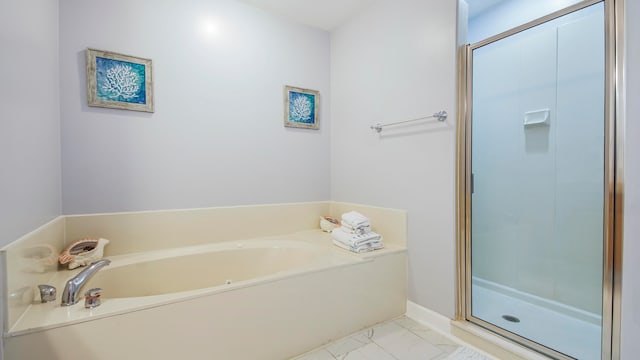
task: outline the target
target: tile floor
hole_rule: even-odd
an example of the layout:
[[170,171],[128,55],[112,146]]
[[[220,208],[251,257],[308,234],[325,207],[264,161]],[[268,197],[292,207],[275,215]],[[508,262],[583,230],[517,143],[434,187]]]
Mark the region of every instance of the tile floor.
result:
[[[291,360],[426,360],[470,358],[465,356],[461,357],[450,356],[455,352],[460,354],[460,350],[466,350],[461,345],[433,330],[403,315],[399,318],[385,322],[333,342],[323,347],[297,357]],[[489,359],[483,356],[472,359]]]

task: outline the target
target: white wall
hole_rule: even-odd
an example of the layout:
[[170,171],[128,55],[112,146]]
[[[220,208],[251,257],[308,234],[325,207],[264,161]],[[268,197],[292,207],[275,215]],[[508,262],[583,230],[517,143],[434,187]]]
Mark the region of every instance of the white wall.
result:
[[[456,3],[452,1],[428,0],[380,0],[348,23],[331,33],[332,140],[331,167],[331,191],[333,200],[404,209],[408,210],[409,284],[409,300],[452,318],[455,314],[455,233],[454,223],[455,149]],[[401,121],[446,109],[450,118],[442,124],[433,120],[392,130],[385,129],[380,136],[369,128],[372,123]]]
[[0,36],[3,56],[0,57],[0,153],[0,238],[0,247],[60,215],[60,157],[58,41],[58,1],[33,0],[21,2],[6,2],[0,14]]
[[[128,1],[66,0],[60,3],[61,108],[63,175],[63,212],[67,214],[326,200],[329,196],[329,113],[329,33],[287,22],[244,4],[228,0],[214,1],[198,0],[157,2],[153,0]],[[155,110],[154,114],[87,107],[84,50],[89,47],[153,59]],[[320,131],[283,128],[283,87],[285,83],[321,91]]]
[[[61,214],[60,189],[59,67],[58,58],[58,1],[44,0],[4,1],[0,13],[0,46],[3,52],[0,61],[0,139],[0,248]],[[4,268],[0,263],[0,292],[5,291],[2,283]],[[3,315],[0,311],[0,325]],[[0,350],[3,343],[0,338]]]
[[640,142],[638,138],[640,134],[640,104],[637,100],[640,96],[640,41],[640,24],[637,20],[640,15],[640,2],[632,0],[626,0],[625,5],[626,17],[625,21],[626,31],[626,129],[626,134],[624,168],[625,174],[624,178],[625,186],[623,265],[622,306],[622,360],[637,358],[640,351],[640,298],[640,282],[638,278],[640,271],[640,210]]

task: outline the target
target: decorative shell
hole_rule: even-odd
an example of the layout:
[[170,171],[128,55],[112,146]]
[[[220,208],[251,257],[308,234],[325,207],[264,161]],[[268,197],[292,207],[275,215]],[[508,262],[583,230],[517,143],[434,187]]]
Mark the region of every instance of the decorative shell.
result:
[[58,257],[60,264],[65,264],[69,263],[68,268],[73,269],[78,267],[87,265],[95,261],[102,259],[104,252],[103,253],[104,248],[109,242],[109,240],[102,238],[98,239],[88,238],[84,238],[76,241],[69,245]]
[[323,231],[327,232],[331,232],[335,228],[340,226],[340,222],[336,219],[330,216],[323,216],[321,217],[320,218],[320,227]]

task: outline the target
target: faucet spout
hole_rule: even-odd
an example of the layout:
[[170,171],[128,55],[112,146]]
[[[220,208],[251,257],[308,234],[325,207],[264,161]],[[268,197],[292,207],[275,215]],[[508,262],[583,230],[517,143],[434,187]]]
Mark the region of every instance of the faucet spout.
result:
[[62,292],[61,306],[69,306],[77,303],[80,299],[79,294],[84,286],[95,274],[99,270],[112,262],[106,258],[93,263],[72,278],[67,281],[63,293]]

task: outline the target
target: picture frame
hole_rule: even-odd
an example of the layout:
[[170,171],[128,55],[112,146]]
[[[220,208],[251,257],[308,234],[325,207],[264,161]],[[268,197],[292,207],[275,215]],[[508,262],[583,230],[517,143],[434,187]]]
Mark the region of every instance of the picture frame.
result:
[[86,52],[87,76],[88,106],[147,112],[154,113],[152,66],[152,61],[149,59],[112,52],[87,48]]
[[284,90],[284,127],[312,129],[319,130],[319,107],[320,95],[319,91],[285,85]]

